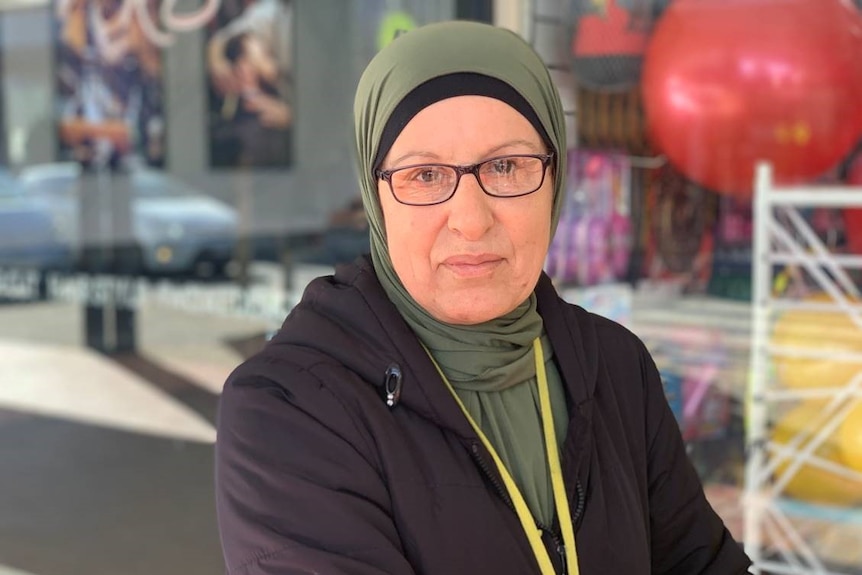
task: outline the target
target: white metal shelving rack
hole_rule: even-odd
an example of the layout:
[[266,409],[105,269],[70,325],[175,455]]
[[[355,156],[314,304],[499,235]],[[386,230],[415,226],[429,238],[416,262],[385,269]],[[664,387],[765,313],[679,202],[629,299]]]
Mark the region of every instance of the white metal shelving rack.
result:
[[[832,254],[799,213],[799,208],[832,207],[862,207],[862,188],[831,186],[775,187],[769,164],[760,164],[756,170],[755,201],[751,375],[748,399],[744,512],[745,516],[744,542],[746,550],[754,562],[754,574],[796,574],[829,575],[862,573],[862,565],[838,565],[821,555],[821,549],[808,532],[800,527],[799,518],[788,505],[784,490],[787,483],[803,464],[821,468],[862,483],[862,473],[815,455],[816,451],[841,423],[856,403],[862,400],[862,354],[796,347],[779,347],[770,341],[772,325],[778,312],[791,309],[804,309],[843,314],[858,327],[862,339],[862,307],[859,303],[860,289],[851,278],[847,270],[862,269],[862,257]],[[836,381],[828,388],[794,389],[782,388],[773,376],[773,361],[780,357],[812,358],[841,362],[858,362],[860,369],[849,381]],[[817,397],[828,400],[807,428],[780,445],[770,441],[770,422],[780,408],[801,400]],[[819,303],[774,296],[772,288],[777,265],[797,264],[830,299]],[[824,520],[840,531],[848,525],[840,512]],[[862,511],[846,509],[848,516],[861,517]],[[862,536],[852,535],[858,548],[862,547]],[[846,528],[861,529],[857,524]]]

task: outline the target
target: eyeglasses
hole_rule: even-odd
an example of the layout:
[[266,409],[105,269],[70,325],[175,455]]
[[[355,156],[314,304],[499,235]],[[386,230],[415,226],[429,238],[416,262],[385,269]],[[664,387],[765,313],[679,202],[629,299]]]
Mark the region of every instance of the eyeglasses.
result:
[[482,190],[489,196],[507,198],[520,197],[537,191],[543,184],[547,167],[555,156],[547,154],[499,156],[472,165],[462,166],[443,164],[421,164],[406,166],[390,170],[376,170],[374,176],[387,182],[395,199],[402,204],[417,206],[425,206],[439,204],[449,200],[457,190],[461,177],[467,173],[475,176]]

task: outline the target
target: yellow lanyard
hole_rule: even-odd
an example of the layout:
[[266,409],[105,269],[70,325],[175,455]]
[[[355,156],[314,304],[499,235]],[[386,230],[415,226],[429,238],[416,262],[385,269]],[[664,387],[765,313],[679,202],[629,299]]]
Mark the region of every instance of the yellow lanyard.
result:
[[[538,337],[533,343],[537,379],[547,458],[549,466],[557,515],[562,532],[568,575],[579,575],[573,525],[568,502],[565,492],[554,426],[542,347]],[[541,570],[542,575],[556,575],[550,557],[542,540],[541,529],[536,526],[535,520],[520,491],[493,446],[470,415],[464,405],[437,363],[428,353],[441,377],[458,403],[473,428],[491,455],[500,473]]]

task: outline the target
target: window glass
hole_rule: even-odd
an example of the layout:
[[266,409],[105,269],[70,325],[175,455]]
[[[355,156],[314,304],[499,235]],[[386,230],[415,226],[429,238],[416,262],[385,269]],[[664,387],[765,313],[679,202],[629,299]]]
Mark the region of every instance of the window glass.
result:
[[192,575],[225,572],[215,525],[212,481],[214,426],[221,385],[238,363],[258,350],[280,324],[307,281],[368,250],[367,226],[360,211],[352,155],[352,97],[357,79],[370,58],[401,29],[457,16],[490,19],[490,2],[343,0],[207,0],[175,3],[159,0],[27,0],[0,3],[0,359],[0,510],[0,572],[14,575],[177,573]]

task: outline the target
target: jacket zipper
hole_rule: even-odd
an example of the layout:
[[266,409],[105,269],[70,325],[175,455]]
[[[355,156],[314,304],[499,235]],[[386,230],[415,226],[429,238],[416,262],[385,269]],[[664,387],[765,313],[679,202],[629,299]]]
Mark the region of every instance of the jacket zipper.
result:
[[586,500],[584,490],[580,480],[576,480],[575,486],[577,498],[576,506],[572,518],[574,529],[577,530],[580,524],[585,506],[585,502]]
[[[517,512],[508,492],[489,467],[485,459],[481,455],[478,443],[474,441],[471,445],[471,454],[484,474],[489,480],[500,497],[513,512]],[[384,389],[387,405],[391,408],[395,407],[400,399],[402,378],[401,368],[396,364],[390,364],[385,373],[384,380]],[[536,525],[541,531],[549,534],[556,552],[560,559],[561,571],[560,575],[567,575],[566,552],[565,545],[554,530],[536,521]],[[585,496],[583,488],[579,480],[575,484],[577,496],[575,511],[572,517],[573,527],[577,530],[585,505]]]
[[[475,460],[502,499],[513,512],[517,512],[508,492],[491,470],[485,460],[481,455],[478,443],[474,442],[471,445],[471,452]],[[536,526],[543,532],[548,533],[552,540],[555,550],[560,558],[561,571],[560,575],[567,575],[566,562],[566,552],[565,545],[554,530],[536,521]],[[582,510],[583,506],[582,489],[579,481],[577,484],[578,502],[577,511]],[[576,523],[575,516],[572,521]]]
[[471,450],[473,457],[483,472],[490,481],[497,492],[511,510],[517,512],[508,492],[488,466],[485,460],[481,455],[478,443],[474,442],[471,445]]
[[555,531],[540,526],[543,531],[547,532],[551,538],[552,542],[560,560],[560,575],[567,575],[566,550],[565,545]]

